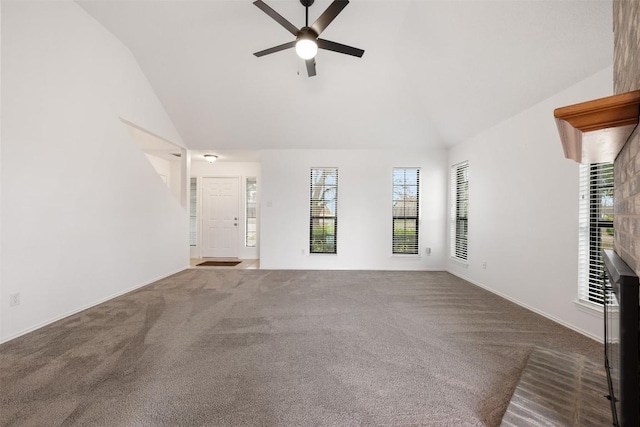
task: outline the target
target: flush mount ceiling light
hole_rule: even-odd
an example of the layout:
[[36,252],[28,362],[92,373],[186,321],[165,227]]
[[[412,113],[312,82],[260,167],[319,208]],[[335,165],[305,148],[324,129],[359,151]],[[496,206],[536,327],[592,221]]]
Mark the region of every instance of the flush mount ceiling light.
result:
[[209,154],[205,154],[204,157],[204,159],[210,163],[211,163],[215,162],[218,158],[218,156],[216,155]]
[[305,8],[305,26],[299,29],[283,17],[261,0],[255,0],[254,4],[292,34],[297,39],[253,54],[258,57],[295,47],[298,57],[305,59],[308,76],[311,77],[316,75],[316,64],[315,57],[318,49],[323,49],[358,57],[362,57],[364,50],[319,38],[319,36],[326,28],[346,6],[350,2],[347,0],[334,0],[331,4],[313,24],[309,26],[308,14],[308,10],[315,0],[300,0],[300,2]]

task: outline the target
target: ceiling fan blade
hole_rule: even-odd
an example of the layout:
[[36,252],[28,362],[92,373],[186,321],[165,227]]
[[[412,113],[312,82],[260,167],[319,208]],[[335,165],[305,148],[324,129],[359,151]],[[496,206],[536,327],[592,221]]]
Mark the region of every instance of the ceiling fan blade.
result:
[[255,57],[260,57],[266,55],[284,50],[294,47],[297,41],[293,41],[280,45],[254,53]]
[[347,0],[335,0],[311,26],[311,27],[319,36],[326,28],[347,5],[348,5],[349,1]]
[[318,38],[317,40],[318,48],[329,50],[337,52],[358,57],[362,57],[364,53],[364,50],[356,48],[342,44]]
[[313,58],[305,61],[306,63],[307,72],[309,77],[312,77],[316,75],[316,67],[315,58]]
[[253,4],[255,5],[286,29],[296,37],[299,29],[279,14],[273,9],[261,0],[256,0]]

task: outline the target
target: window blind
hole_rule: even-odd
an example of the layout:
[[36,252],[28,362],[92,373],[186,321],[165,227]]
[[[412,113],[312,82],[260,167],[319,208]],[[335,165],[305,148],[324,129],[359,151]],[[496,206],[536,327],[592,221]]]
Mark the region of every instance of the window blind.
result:
[[451,205],[450,210],[451,214],[450,223],[450,256],[458,260],[466,262],[468,258],[468,215],[469,193],[469,176],[468,161],[452,166],[451,179],[451,187],[450,191],[451,197]]
[[193,177],[195,178],[190,178],[190,201],[189,205],[190,217],[189,238],[189,242],[190,246],[197,246],[197,178]]
[[310,253],[320,253],[337,254],[337,212],[338,172],[338,168],[311,168],[310,197]]
[[578,291],[580,300],[602,305],[604,301],[605,276],[602,255],[602,249],[612,249],[614,235],[613,231],[614,187],[613,163],[599,163],[595,164],[580,165],[579,236],[579,280]]
[[420,169],[416,168],[393,168],[393,175],[392,208],[392,253],[397,254],[419,254],[419,191]]

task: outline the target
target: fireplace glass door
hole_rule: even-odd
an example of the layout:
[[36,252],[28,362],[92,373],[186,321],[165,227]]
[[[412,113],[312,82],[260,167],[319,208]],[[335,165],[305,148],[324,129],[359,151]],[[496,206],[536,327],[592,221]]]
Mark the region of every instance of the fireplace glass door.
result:
[[619,304],[617,292],[615,292],[616,284],[605,286],[606,291],[604,308],[605,312],[605,365],[608,372],[610,395],[614,425],[618,426],[617,414],[619,413],[620,381],[620,334],[619,311]]

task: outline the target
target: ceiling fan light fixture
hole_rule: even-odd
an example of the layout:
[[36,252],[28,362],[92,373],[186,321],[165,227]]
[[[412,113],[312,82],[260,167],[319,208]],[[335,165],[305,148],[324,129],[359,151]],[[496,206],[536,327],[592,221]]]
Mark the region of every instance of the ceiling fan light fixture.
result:
[[206,154],[205,153],[204,158],[207,162],[211,163],[215,162],[218,158],[218,157],[219,156],[210,154]]
[[299,29],[268,5],[262,0],[256,0],[252,3],[297,38],[295,40],[254,53],[257,58],[295,47],[297,55],[305,61],[308,77],[316,76],[316,63],[315,59],[318,49],[322,49],[357,57],[362,57],[364,50],[319,38],[328,25],[333,21],[348,4],[350,0],[334,0],[317,19],[313,24],[309,25],[309,8],[316,0],[299,0],[305,10],[305,26]]
[[316,55],[318,50],[318,44],[313,40],[306,38],[300,38],[296,43],[296,52],[299,57],[305,60],[313,59]]

